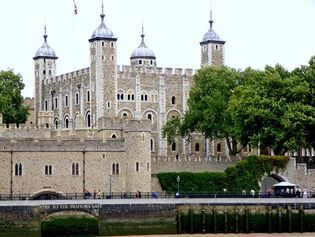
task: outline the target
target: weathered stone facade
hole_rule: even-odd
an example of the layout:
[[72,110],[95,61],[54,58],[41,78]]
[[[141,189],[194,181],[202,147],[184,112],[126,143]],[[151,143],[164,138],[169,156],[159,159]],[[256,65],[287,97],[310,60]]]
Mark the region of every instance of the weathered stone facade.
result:
[[[190,89],[193,85],[193,77],[194,73],[193,69],[167,68],[157,67],[154,53],[145,45],[143,31],[141,45],[133,52],[129,66],[117,66],[118,41],[104,22],[104,13],[102,12],[100,26],[93,33],[89,40],[90,56],[90,66],[79,70],[61,75],[56,75],[57,56],[47,43],[47,35],[45,30],[43,46],[37,50],[34,60],[35,88],[34,108],[26,125],[20,125],[18,129],[13,126],[8,128],[2,127],[0,131],[1,144],[0,155],[3,164],[0,168],[1,176],[0,193],[16,193],[20,192],[35,193],[41,190],[50,189],[60,192],[78,192],[98,190],[104,191],[108,190],[111,182],[112,191],[130,192],[139,191],[151,191],[151,174],[167,171],[220,171],[234,163],[226,154],[226,141],[208,141],[200,134],[193,134],[189,143],[184,138],[177,138],[176,142],[170,145],[162,135],[162,128],[166,121],[175,116],[182,116],[187,110],[187,102]],[[201,50],[201,66],[224,64],[224,41],[213,31],[211,15],[209,30],[200,42]]]

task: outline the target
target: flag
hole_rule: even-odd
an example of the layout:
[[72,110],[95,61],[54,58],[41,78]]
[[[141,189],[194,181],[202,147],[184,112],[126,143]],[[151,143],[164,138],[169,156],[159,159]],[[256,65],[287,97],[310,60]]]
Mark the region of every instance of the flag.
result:
[[75,2],[75,0],[73,0],[74,6],[74,12],[75,16],[77,13],[77,6]]

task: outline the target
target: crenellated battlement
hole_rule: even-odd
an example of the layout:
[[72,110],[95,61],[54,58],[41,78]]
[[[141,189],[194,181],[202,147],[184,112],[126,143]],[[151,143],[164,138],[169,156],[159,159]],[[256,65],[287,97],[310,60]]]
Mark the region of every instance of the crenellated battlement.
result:
[[49,78],[44,79],[44,85],[46,85],[58,83],[62,83],[68,80],[70,80],[79,77],[89,75],[90,71],[90,67],[81,69],[68,73]]
[[151,124],[150,120],[127,119],[117,118],[107,118],[103,117],[98,120],[98,124],[99,130],[124,130],[130,132],[132,131],[137,132],[150,132],[151,130]]
[[122,75],[123,76],[127,76],[133,73],[156,74],[154,75],[165,76],[185,76],[190,77],[194,75],[195,71],[192,69],[173,68],[165,67],[167,68],[155,67],[139,67],[123,65],[122,66],[118,65],[117,70],[118,74]]

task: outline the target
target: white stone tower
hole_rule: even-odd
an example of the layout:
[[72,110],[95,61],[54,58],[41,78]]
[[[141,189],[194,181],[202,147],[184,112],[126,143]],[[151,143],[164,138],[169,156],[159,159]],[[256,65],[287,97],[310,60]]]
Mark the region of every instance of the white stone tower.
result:
[[53,49],[48,45],[47,40],[46,25],[44,28],[44,42],[42,46],[37,50],[34,58],[35,72],[35,116],[36,120],[35,122],[36,126],[39,126],[39,122],[38,120],[40,111],[53,111],[53,100],[55,91],[50,91],[50,101],[44,101],[44,87],[43,89],[44,80],[55,77],[56,73],[56,61],[58,58],[55,53]]
[[218,34],[214,32],[213,28],[212,9],[210,12],[210,17],[209,24],[210,22],[210,27],[208,31],[204,36],[201,42],[200,41],[201,49],[201,67],[212,65],[224,65],[224,51],[225,41],[220,38]]
[[90,56],[91,60],[90,65],[90,76],[91,80],[95,81],[94,85],[91,85],[92,94],[94,94],[95,98],[94,108],[91,110],[96,112],[92,115],[93,121],[92,123],[96,125],[99,118],[103,117],[114,117],[116,113],[117,107],[116,97],[117,85],[117,38],[115,38],[112,31],[105,25],[104,20],[105,16],[102,3],[101,23],[99,27],[94,30],[90,39],[89,38],[90,46]]

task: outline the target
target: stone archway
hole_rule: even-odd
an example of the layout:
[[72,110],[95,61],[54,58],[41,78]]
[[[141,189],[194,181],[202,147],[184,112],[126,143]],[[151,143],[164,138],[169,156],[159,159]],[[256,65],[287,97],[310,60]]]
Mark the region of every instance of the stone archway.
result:
[[69,236],[78,235],[99,236],[99,223],[98,219],[94,216],[88,213],[81,211],[63,211],[61,212],[57,212],[49,215],[44,218],[41,222],[41,237],[58,236]]
[[32,195],[30,199],[35,200],[46,200],[61,199],[65,199],[65,196],[61,193],[51,190],[43,190],[41,191],[40,191]]

